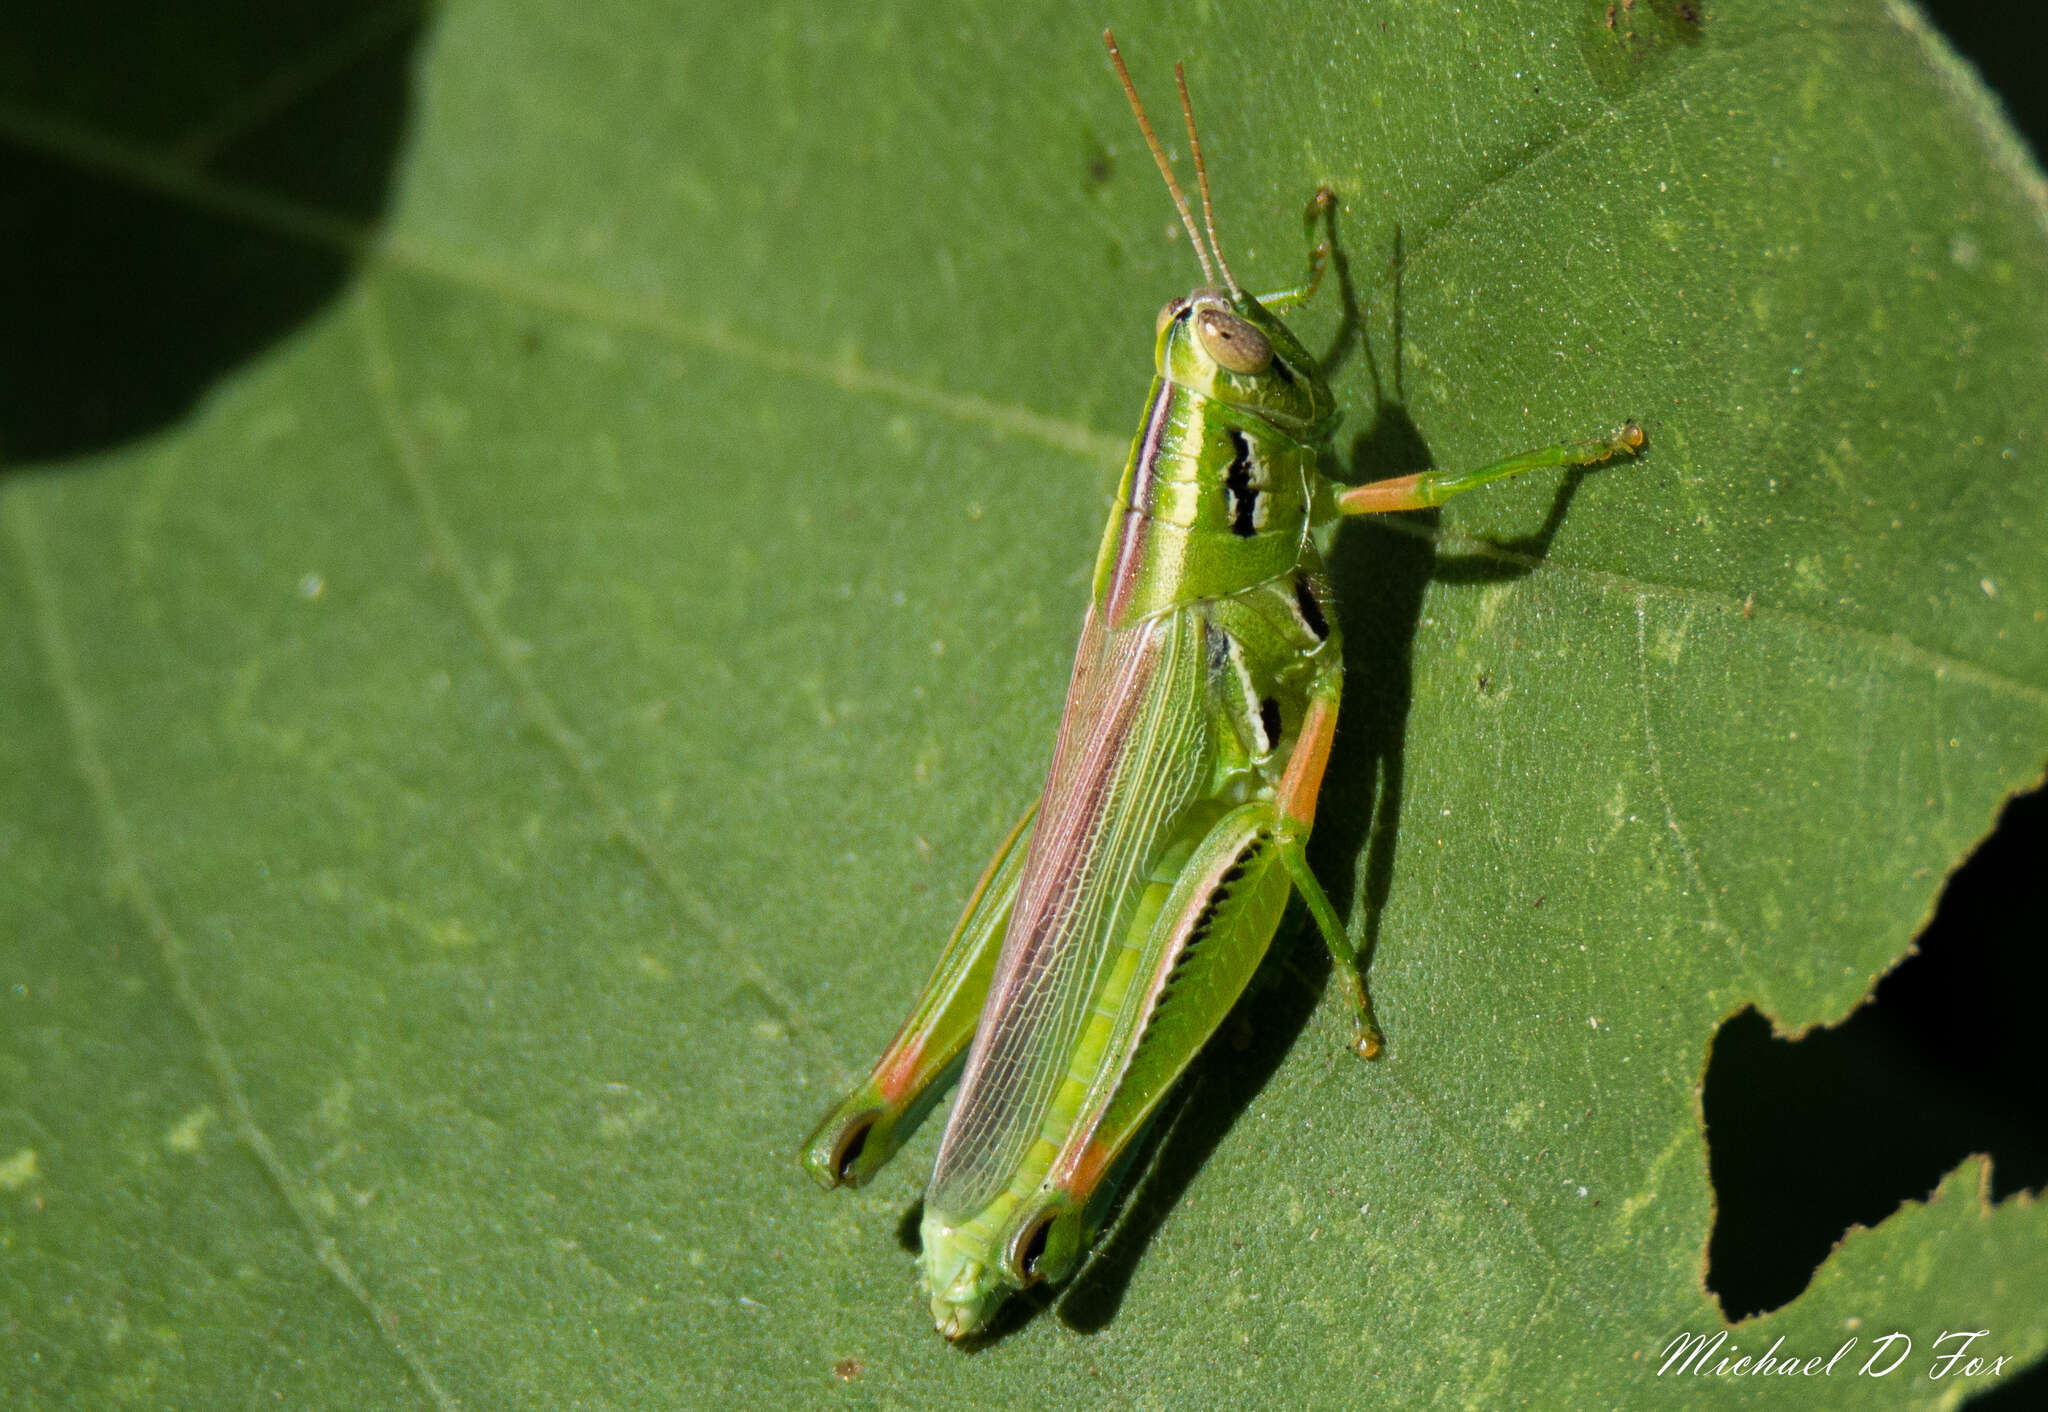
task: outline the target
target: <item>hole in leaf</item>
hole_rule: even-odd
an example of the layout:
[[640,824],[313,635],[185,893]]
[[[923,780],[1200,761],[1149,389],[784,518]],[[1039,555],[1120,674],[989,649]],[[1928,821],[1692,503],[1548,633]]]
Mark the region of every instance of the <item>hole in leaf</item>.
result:
[[1854,1225],[1875,1226],[1907,1201],[1924,1199],[1958,1163],[1974,1152],[1990,1155],[1992,1200],[2048,1185],[2048,1091],[2039,1083],[2036,1005],[2048,984],[2048,949],[2039,944],[2041,918],[2048,913],[2048,789],[2011,800],[1996,829],[1950,880],[1914,954],[1882,978],[1869,999],[1840,1023],[1792,1040],[1775,1036],[1762,1013],[1749,1007],[1725,1022],[1712,1045],[1702,1102],[1717,1211],[1708,1249],[1707,1284],[1731,1321],[1781,1307],[1801,1293],[1837,1241]]

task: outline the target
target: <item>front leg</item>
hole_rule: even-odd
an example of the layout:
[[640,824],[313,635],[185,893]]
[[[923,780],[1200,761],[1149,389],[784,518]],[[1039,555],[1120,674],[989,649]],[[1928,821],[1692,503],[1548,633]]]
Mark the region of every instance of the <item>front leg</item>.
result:
[[[1334,215],[1338,202],[1334,190],[1325,184],[1317,190],[1305,208],[1303,220],[1305,239],[1315,242],[1310,249],[1308,273],[1300,285],[1256,297],[1257,302],[1272,313],[1286,313],[1313,298],[1318,290],[1335,248]],[[1320,241],[1315,240],[1318,224],[1327,225],[1328,231]]]
[[1618,455],[1632,455],[1644,445],[1643,431],[1631,420],[1606,437],[1581,442],[1559,444],[1524,452],[1469,472],[1428,471],[1372,482],[1338,491],[1334,498],[1338,512],[1348,516],[1432,508],[1468,490],[1539,468],[1594,465]]

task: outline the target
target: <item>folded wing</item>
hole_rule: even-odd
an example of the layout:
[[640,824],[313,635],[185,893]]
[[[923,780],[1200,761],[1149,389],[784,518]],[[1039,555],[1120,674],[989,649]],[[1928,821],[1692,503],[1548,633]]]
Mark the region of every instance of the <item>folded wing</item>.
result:
[[1176,817],[1206,783],[1210,752],[1201,686],[1205,660],[1200,619],[1189,611],[1169,612],[1110,631],[1092,610],[1083,632],[1053,761],[1009,927],[926,1198],[928,1208],[948,1220],[969,1218],[1004,1191],[1040,1130],[1103,978],[1105,962],[1117,949],[1145,887],[1147,870]]

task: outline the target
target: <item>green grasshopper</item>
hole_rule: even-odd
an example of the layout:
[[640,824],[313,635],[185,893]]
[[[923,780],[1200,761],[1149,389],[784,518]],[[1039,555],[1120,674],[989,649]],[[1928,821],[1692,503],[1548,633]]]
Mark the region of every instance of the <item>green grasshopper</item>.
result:
[[[960,1084],[924,1200],[920,1267],[934,1322],[949,1339],[980,1333],[1011,1292],[1067,1277],[1092,1242],[1133,1141],[1239,997],[1299,891],[1332,957],[1355,1018],[1354,1049],[1370,1058],[1382,1047],[1352,944],[1305,853],[1337,718],[1344,659],[1323,553],[1341,517],[1426,508],[1480,485],[1542,467],[1587,465],[1639,449],[1643,433],[1630,422],[1603,439],[1534,450],[1469,473],[1427,472],[1346,488],[1318,469],[1338,416],[1324,376],[1278,315],[1313,296],[1332,248],[1318,244],[1303,285],[1258,298],[1240,288],[1216,240],[1209,186],[1182,68],[1175,68],[1208,239],[1206,245],[1110,33],[1110,57],[1203,269],[1202,285],[1164,305],[1155,327],[1156,378],[1104,533],[1047,784],[990,861],[910,1014],[867,1078],[831,1110],[808,1140],[801,1161],[824,1187],[865,1184],[897,1150],[957,1072]],[[1335,200],[1325,188],[1309,209],[1310,230]]]

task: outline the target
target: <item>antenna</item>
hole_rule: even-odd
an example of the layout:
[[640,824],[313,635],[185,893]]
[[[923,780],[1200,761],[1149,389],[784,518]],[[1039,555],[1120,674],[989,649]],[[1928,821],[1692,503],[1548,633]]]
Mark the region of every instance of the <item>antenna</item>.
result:
[[[1203,270],[1205,281],[1214,284],[1215,272],[1185,196],[1176,179],[1168,159],[1148,119],[1111,30],[1105,29],[1103,37],[1113,64],[1121,81],[1131,107],[1160,172],[1168,186]],[[1207,182],[1204,174],[1201,185],[1207,210]],[[1197,172],[1201,174],[1201,164],[1197,155]],[[1193,125],[1191,115],[1188,120],[1191,136]],[[1182,90],[1185,105],[1185,86],[1183,81]]]
[[1182,65],[1178,61],[1175,66],[1175,74],[1201,197],[1204,221],[1210,246],[1234,299],[1241,297],[1241,291],[1223,256],[1215,233],[1209,183]]

